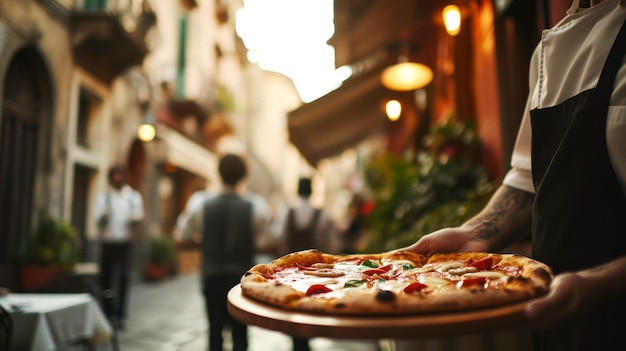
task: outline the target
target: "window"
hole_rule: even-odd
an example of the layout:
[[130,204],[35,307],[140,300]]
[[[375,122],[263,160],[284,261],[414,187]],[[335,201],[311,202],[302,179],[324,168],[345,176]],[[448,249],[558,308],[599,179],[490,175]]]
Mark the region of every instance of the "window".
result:
[[90,146],[90,140],[92,137],[90,131],[93,127],[92,125],[97,113],[101,110],[102,102],[100,98],[85,88],[81,87],[79,99],[76,134],[76,143],[81,146],[88,147]]

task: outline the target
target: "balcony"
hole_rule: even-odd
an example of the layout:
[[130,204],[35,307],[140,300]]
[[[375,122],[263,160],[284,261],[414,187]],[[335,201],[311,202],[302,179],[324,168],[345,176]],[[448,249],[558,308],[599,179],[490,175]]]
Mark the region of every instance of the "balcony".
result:
[[141,64],[150,47],[150,36],[156,22],[156,16],[146,0],[84,0],[81,5],[71,4],[67,1],[39,0],[41,4],[49,9],[67,22],[70,28],[74,59],[80,67],[105,83],[110,84],[115,77],[130,67]]

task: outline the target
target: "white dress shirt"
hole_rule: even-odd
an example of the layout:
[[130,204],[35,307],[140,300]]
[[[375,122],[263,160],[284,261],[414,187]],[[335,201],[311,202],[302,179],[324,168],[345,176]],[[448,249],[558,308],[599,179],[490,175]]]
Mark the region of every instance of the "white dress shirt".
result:
[[129,228],[131,222],[142,220],[144,216],[143,201],[140,193],[127,185],[119,189],[111,189],[98,195],[94,207],[94,218],[97,220],[106,214],[108,217],[108,226],[102,230],[101,236],[104,241],[123,241],[131,239],[131,234]]

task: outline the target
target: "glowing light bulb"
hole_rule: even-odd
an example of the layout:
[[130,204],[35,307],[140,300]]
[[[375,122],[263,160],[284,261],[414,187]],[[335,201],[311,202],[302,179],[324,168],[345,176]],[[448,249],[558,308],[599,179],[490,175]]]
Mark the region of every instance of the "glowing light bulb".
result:
[[442,12],[443,20],[446,30],[451,36],[456,36],[460,32],[461,22],[461,15],[460,10],[457,6],[453,5],[449,5],[444,8]]
[[156,135],[156,130],[154,126],[155,125],[144,123],[139,126],[137,130],[137,135],[140,140],[144,142],[148,142],[153,141]]
[[400,102],[396,100],[391,100],[387,102],[385,107],[387,116],[390,121],[397,121],[401,115],[402,107]]

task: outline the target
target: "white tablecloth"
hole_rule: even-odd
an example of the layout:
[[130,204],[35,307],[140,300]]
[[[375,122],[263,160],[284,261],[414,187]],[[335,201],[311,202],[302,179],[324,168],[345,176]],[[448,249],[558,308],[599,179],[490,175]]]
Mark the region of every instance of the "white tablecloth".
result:
[[0,298],[0,302],[9,310],[13,321],[12,351],[50,351],[55,350],[60,346],[81,340],[87,341],[96,346],[105,344],[109,341],[112,334],[112,329],[97,302],[88,294],[33,294],[11,293],[4,297]]

